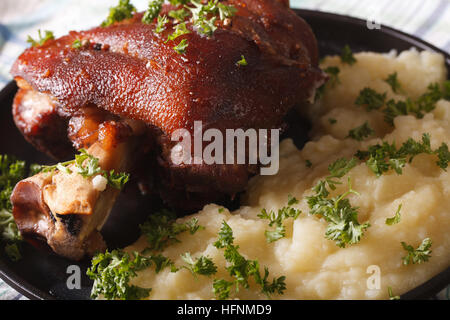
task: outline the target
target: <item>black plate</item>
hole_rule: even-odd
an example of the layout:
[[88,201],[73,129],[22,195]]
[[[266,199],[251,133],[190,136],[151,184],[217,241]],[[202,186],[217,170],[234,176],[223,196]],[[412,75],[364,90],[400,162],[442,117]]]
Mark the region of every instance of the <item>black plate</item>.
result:
[[[348,43],[355,52],[364,51],[387,52],[393,49],[401,51],[415,47],[420,50],[427,50],[437,52],[445,55],[447,68],[450,73],[450,55],[419,39],[396,30],[384,26],[379,30],[369,30],[365,21],[350,17],[314,11],[302,10],[294,10],[300,15],[311,25],[319,41],[321,55],[336,54]],[[47,250],[38,250],[30,245],[25,244],[22,249],[24,258],[17,263],[13,263],[0,253],[0,277],[19,292],[32,299],[89,299],[91,283],[87,277],[83,277],[81,290],[68,290],[66,284],[67,276],[66,269],[73,263],[55,255]],[[123,247],[133,242],[137,237],[139,223],[145,220],[146,216],[157,204],[152,200],[136,197],[132,184],[118,200],[118,204],[114,209],[110,220],[103,230],[104,236],[110,248]],[[14,83],[10,83],[0,94],[0,153],[8,153],[31,162],[44,163],[51,163],[50,159],[34,150],[23,138],[15,127],[11,115],[11,102],[17,89]],[[419,287],[403,295],[404,299],[419,299],[430,298],[444,288],[450,283],[450,267]],[[89,263],[85,261],[79,264],[83,275]]]

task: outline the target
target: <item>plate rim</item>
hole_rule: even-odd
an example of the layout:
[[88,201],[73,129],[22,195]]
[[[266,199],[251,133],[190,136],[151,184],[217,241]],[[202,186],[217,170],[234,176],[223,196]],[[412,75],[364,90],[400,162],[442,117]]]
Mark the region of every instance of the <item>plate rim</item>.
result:
[[[22,295],[31,300],[59,300],[60,298],[54,296],[47,292],[45,292],[32,285],[27,281],[20,279],[8,265],[0,258],[0,278],[8,285]],[[440,272],[419,286],[401,295],[401,298],[406,300],[415,299],[422,299],[426,296],[430,296],[439,292],[450,284],[450,266]],[[382,25],[381,32],[395,38],[406,41],[417,47],[426,47],[430,50],[444,55],[447,68],[450,68],[450,53],[449,53],[418,37],[407,33],[386,25]],[[292,10],[301,17],[308,15],[314,17],[328,18],[339,23],[352,24],[366,27],[367,21],[356,17],[317,10],[302,9],[294,8]],[[0,92],[0,101],[4,99],[17,89],[16,83],[12,79]]]

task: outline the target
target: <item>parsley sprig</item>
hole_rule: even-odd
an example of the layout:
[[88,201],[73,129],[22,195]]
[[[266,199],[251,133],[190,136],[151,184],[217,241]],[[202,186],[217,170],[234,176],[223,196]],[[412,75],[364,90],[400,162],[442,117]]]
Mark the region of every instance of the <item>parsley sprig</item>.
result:
[[346,64],[351,65],[355,64],[357,61],[353,54],[353,53],[349,45],[345,45],[341,52],[340,58],[342,62],[342,63]]
[[276,227],[272,230],[266,230],[265,235],[267,242],[270,243],[277,241],[285,237],[286,233],[286,229],[283,223],[287,218],[297,219],[301,213],[301,210],[292,208],[292,206],[300,202],[289,194],[288,199],[288,205],[278,210],[277,212],[273,211],[267,212],[267,209],[262,209],[261,214],[258,215],[259,218],[264,219],[269,221],[269,227]]
[[[396,101],[392,99],[387,101],[387,93],[379,93],[371,88],[364,88],[360,93],[355,102],[356,105],[361,106],[365,106],[367,111],[378,110],[382,111],[385,115],[385,121],[391,125],[394,125],[394,120],[397,116],[406,115],[413,115],[417,118],[422,119],[425,114],[434,110],[437,102],[441,99],[445,99],[450,100],[450,80],[446,80],[441,90],[439,85],[435,83],[429,85],[426,92],[416,100],[408,98],[404,101]],[[387,80],[393,88],[393,90],[399,90],[400,86],[396,81],[396,74],[390,76]]]
[[123,21],[123,20],[132,18],[134,13],[136,12],[136,8],[130,3],[130,0],[119,0],[119,1],[118,5],[110,8],[109,10],[109,14],[106,20],[102,23],[101,27],[106,27],[111,25],[117,22]]
[[11,260],[16,261],[21,258],[19,247],[22,240],[22,237],[14,220],[12,212],[12,205],[10,199],[12,193],[15,186],[18,182],[26,177],[26,163],[15,158],[15,157],[7,155],[0,155],[0,242],[5,243],[5,251],[7,255]]
[[93,287],[90,295],[94,299],[102,295],[105,299],[112,300],[139,300],[148,297],[152,289],[150,288],[142,288],[134,285],[130,285],[130,280],[137,276],[137,272],[148,268],[152,263],[151,259],[145,257],[137,253],[129,254],[121,250],[113,250],[115,251],[97,254],[92,260],[92,266],[86,271],[89,278],[94,281]]
[[438,158],[437,165],[444,170],[446,170],[450,161],[450,153],[446,143],[442,143],[438,149],[432,150],[430,141],[431,137],[428,133],[424,133],[422,137],[422,141],[416,141],[411,138],[404,142],[400,148],[397,148],[395,142],[391,144],[385,141],[381,144],[370,146],[367,151],[358,150],[356,157],[365,162],[371,171],[378,177],[387,172],[393,170],[398,174],[402,174],[403,169],[408,161],[410,164],[417,155],[422,154],[436,155]]
[[396,212],[394,217],[388,218],[386,219],[385,224],[390,226],[396,224],[398,224],[401,220],[401,214],[402,204],[400,204]]
[[239,247],[234,245],[234,241],[233,232],[230,226],[224,221],[222,227],[219,233],[219,237],[214,246],[219,249],[225,249],[224,256],[229,265],[226,269],[234,281],[229,281],[222,279],[215,279],[213,285],[213,290],[217,298],[223,300],[230,298],[233,286],[238,293],[240,287],[248,289],[250,286],[249,281],[252,277],[256,283],[261,287],[261,292],[270,298],[274,294],[283,294],[286,288],[284,275],[278,278],[273,278],[272,282],[269,282],[269,271],[267,267],[264,268],[264,275],[261,275],[259,262],[256,260],[249,260],[240,254]]
[[108,184],[114,188],[121,190],[124,186],[129,180],[129,174],[123,173],[116,173],[114,169],[108,172],[102,169],[99,164],[99,159],[89,154],[85,149],[79,150],[79,154],[75,155],[75,159],[73,160],[51,166],[41,166],[41,172],[52,172],[57,171],[63,172],[71,175],[74,171],[79,174],[85,178],[89,178],[97,175],[101,175],[108,180]]
[[335,242],[337,246],[344,248],[348,245],[357,244],[363,235],[366,229],[370,227],[369,223],[360,224],[358,220],[358,208],[353,207],[347,197],[352,194],[359,195],[352,187],[350,179],[348,179],[348,191],[343,194],[329,199],[330,190],[335,190],[337,184],[343,184],[338,179],[342,178],[352,169],[356,166],[356,158],[348,160],[344,158],[338,160],[329,166],[330,175],[324,180],[320,181],[313,189],[314,195],[307,197],[307,201],[310,209],[310,214],[314,215],[318,215],[325,219],[328,224],[325,235],[326,238]]
[[[170,3],[178,8],[169,12],[168,15],[173,20],[174,32],[168,36],[167,42],[173,41],[182,35],[190,33],[186,26],[186,21],[189,20],[192,24],[195,31],[199,34],[203,36],[211,37],[217,29],[217,25],[219,21],[224,21],[234,16],[237,11],[235,7],[223,4],[217,0],[210,0],[206,2],[198,0],[171,0]],[[143,23],[150,24],[157,18],[157,23],[155,27],[155,32],[160,33],[165,30],[165,26],[170,22],[167,16],[161,16],[163,0],[154,0],[149,3],[149,7],[142,19]],[[172,48],[179,54],[184,54],[189,44],[187,39],[183,39]]]
[[38,36],[39,36],[38,40],[33,39],[31,36],[28,36],[27,42],[31,44],[32,47],[35,47],[44,45],[47,41],[56,39],[55,38],[54,35],[52,31],[45,30],[44,33],[44,35],[42,35],[41,30],[38,30]]
[[191,272],[194,276],[199,275],[209,276],[217,273],[217,267],[214,263],[210,258],[205,256],[201,256],[198,258],[194,259],[189,252],[188,252],[180,256],[186,264],[184,267]]
[[416,250],[415,248],[410,245],[406,244],[405,242],[401,242],[403,249],[407,252],[406,256],[401,259],[403,259],[403,263],[404,265],[415,264],[420,264],[428,261],[431,256],[432,251],[430,249],[432,245],[432,240],[429,238],[425,238],[422,242]]
[[367,138],[373,135],[375,132],[370,126],[367,120],[364,124],[349,131],[348,137],[358,141],[362,141]]
[[401,85],[399,81],[398,80],[398,76],[397,72],[393,72],[395,73],[390,74],[384,81],[389,84],[391,88],[394,93],[399,93],[401,90]]
[[140,226],[141,231],[144,236],[146,236],[148,244],[148,250],[153,251],[161,251],[168,246],[174,243],[178,243],[177,235],[189,231],[192,235],[205,228],[198,224],[198,219],[194,218],[186,223],[177,223],[175,220],[176,216],[173,212],[163,208],[160,212],[150,215],[146,222]]

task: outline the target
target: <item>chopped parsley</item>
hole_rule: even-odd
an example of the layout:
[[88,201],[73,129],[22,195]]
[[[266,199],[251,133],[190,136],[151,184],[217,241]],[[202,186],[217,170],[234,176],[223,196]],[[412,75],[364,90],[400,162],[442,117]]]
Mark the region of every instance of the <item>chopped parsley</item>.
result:
[[187,23],[181,23],[177,25],[176,24],[175,31],[171,34],[169,35],[167,41],[165,42],[172,41],[183,35],[188,34],[191,32],[191,31],[187,29],[186,24]]
[[22,240],[22,237],[14,220],[12,212],[12,205],[10,199],[12,193],[15,186],[18,182],[26,177],[26,166],[25,162],[19,160],[14,157],[6,155],[0,155],[0,242],[5,243],[5,251],[7,255],[12,261],[16,261],[20,259],[21,255],[19,250],[19,246]]
[[339,74],[340,73],[340,69],[339,68],[334,66],[330,66],[323,70],[330,76],[330,79],[328,83],[333,87],[338,84],[340,83]]
[[388,76],[386,80],[385,78],[385,82],[389,84],[393,92],[396,93],[400,92],[401,88],[401,86],[397,78],[397,72],[394,73],[389,75]]
[[340,57],[342,63],[346,64],[351,65],[355,64],[357,61],[353,54],[353,53],[349,45],[347,45],[342,49]]
[[173,10],[168,13],[169,17],[173,18],[174,19],[178,22],[182,22],[190,15],[188,11],[184,8],[182,8],[178,10]]
[[148,9],[147,10],[144,14],[142,21],[144,24],[151,24],[154,20],[154,19],[158,17],[162,9],[162,6],[164,2],[164,0],[151,0],[148,5]]
[[311,161],[310,160],[306,160],[305,163],[305,164],[307,168],[311,168],[313,165]]
[[396,212],[395,216],[391,218],[387,218],[385,222],[386,225],[390,225],[398,224],[401,220],[401,214],[402,204],[400,204]]
[[187,51],[186,50],[189,45],[187,41],[187,39],[182,39],[179,44],[173,47],[174,50],[179,54],[183,54]]
[[27,42],[31,44],[33,48],[34,47],[41,46],[45,44],[47,41],[56,39],[55,38],[53,32],[48,30],[44,31],[44,35],[42,35],[41,30],[38,30],[38,34],[39,38],[38,40],[34,40],[31,36],[28,36]]
[[417,155],[422,154],[437,155],[438,159],[436,163],[439,167],[446,171],[450,158],[450,153],[447,144],[443,143],[437,150],[432,150],[430,140],[430,135],[426,133],[422,137],[422,141],[416,141],[411,138],[409,139],[398,149],[394,143],[384,142],[381,144],[370,146],[367,151],[358,151],[356,155],[361,161],[365,161],[370,170],[378,177],[387,172],[393,170],[398,174],[402,174],[402,170],[408,161],[410,164]]
[[81,40],[80,39],[76,39],[72,44],[71,47],[74,49],[81,49],[83,45]]
[[333,118],[329,118],[328,121],[331,125],[333,125],[337,123],[337,120]]
[[186,264],[185,268],[191,272],[194,276],[199,275],[209,276],[217,273],[217,267],[211,259],[207,257],[203,256],[200,257],[194,260],[189,252],[188,252],[181,256],[181,257]]
[[370,227],[369,223],[360,224],[358,221],[358,208],[352,207],[350,202],[347,197],[351,194],[359,195],[356,191],[352,189],[350,179],[348,179],[348,191],[343,194],[333,198],[329,198],[330,190],[335,190],[337,185],[342,183],[336,179],[343,178],[350,170],[356,166],[356,158],[349,160],[343,158],[338,160],[329,166],[330,175],[324,180],[320,181],[313,189],[314,195],[307,197],[307,201],[309,206],[311,215],[319,215],[329,224],[324,237],[335,242],[337,246],[344,248],[349,245],[358,243],[363,235],[365,230]]
[[[430,84],[428,87],[426,92],[416,100],[408,98],[404,101],[396,101],[392,99],[386,102],[387,93],[381,94],[370,88],[364,88],[360,93],[355,102],[356,105],[365,106],[367,111],[380,110],[385,114],[385,121],[391,125],[394,125],[394,120],[397,116],[406,115],[413,115],[417,118],[423,118],[425,113],[428,113],[434,110],[437,102],[441,99],[449,99],[450,85],[450,81],[445,81],[442,90],[441,89],[438,84]],[[394,83],[394,78],[391,77],[390,82]],[[382,109],[383,105],[386,108]],[[397,84],[397,91],[399,88]]]
[[[167,42],[172,41],[181,35],[189,33],[185,26],[187,17],[192,24],[195,31],[199,34],[203,36],[211,37],[218,27],[217,22],[230,18],[235,15],[237,9],[219,2],[219,0],[211,0],[204,2],[197,0],[171,0],[170,3],[175,6],[183,6],[175,10],[171,10],[167,15],[176,22],[174,32],[168,36]],[[165,25],[169,22],[167,18],[159,18],[158,14],[161,12],[159,1],[155,0],[150,3],[145,19],[144,23],[151,23],[156,18],[158,18],[157,26],[155,32],[160,33],[165,29]],[[180,54],[184,54],[189,45],[187,40],[183,39],[178,45],[174,46],[174,50]],[[186,31],[185,33],[181,31]]]
[[400,296],[395,296],[393,293],[393,291],[391,287],[388,287],[388,293],[390,300],[400,300]]
[[139,300],[148,297],[152,289],[148,288],[143,288],[129,284],[130,280],[137,276],[137,272],[147,268],[152,264],[151,259],[145,257],[137,253],[129,254],[121,250],[113,250],[115,251],[97,254],[92,260],[92,266],[86,271],[89,278],[94,281],[93,287],[90,295],[94,299],[102,296],[106,299],[111,300],[115,299],[122,300]]
[[178,243],[177,235],[189,231],[193,236],[198,230],[205,229],[198,225],[198,220],[194,218],[186,223],[179,224],[175,221],[176,215],[170,211],[165,209],[155,214],[150,215],[147,221],[143,224],[140,227],[142,234],[147,237],[148,246],[148,250],[153,251],[161,251],[168,246],[174,243]]
[[133,17],[133,13],[136,12],[136,8],[130,3],[130,0],[119,0],[119,1],[118,5],[109,9],[109,14],[106,20],[102,23],[101,27],[106,27],[111,25],[117,22],[123,21],[123,20],[132,18]]
[[268,243],[271,243],[279,240],[285,237],[286,233],[286,230],[283,224],[284,220],[291,218],[295,220],[301,214],[301,210],[295,209],[291,207],[300,202],[289,194],[288,201],[288,205],[280,209],[276,212],[272,211],[268,212],[266,209],[262,209],[261,214],[258,215],[259,218],[264,219],[269,221],[269,227],[274,227],[275,226],[274,230],[269,230],[265,231],[265,236]]
[[429,238],[425,238],[422,242],[417,249],[415,249],[410,245],[406,244],[405,242],[401,242],[401,244],[404,249],[407,253],[407,255],[406,256],[402,258],[404,266],[405,265],[416,264],[420,264],[428,261],[431,256],[432,251],[430,249],[432,245],[432,240]]
[[323,70],[325,71],[330,77],[329,81],[317,89],[316,92],[315,101],[316,101],[322,97],[326,88],[327,84],[330,84],[332,88],[333,87],[340,83],[339,76],[340,70],[338,67],[330,66]]
[[156,33],[162,33],[166,28],[166,26],[169,21],[169,18],[168,20],[167,16],[158,16],[156,25],[155,30]]
[[365,106],[367,111],[376,110],[378,110],[385,105],[386,95],[386,93],[382,94],[377,93],[376,91],[370,88],[364,88],[360,93],[355,102],[356,105],[361,106]]
[[72,174],[74,171],[79,174],[85,178],[89,178],[97,175],[101,175],[108,180],[108,184],[114,188],[121,190],[124,186],[129,180],[129,174],[123,173],[117,173],[113,170],[109,172],[102,170],[99,164],[99,159],[89,154],[85,149],[79,150],[79,154],[75,155],[75,159],[73,160],[51,166],[41,166],[41,172],[53,172],[57,170],[64,173],[68,174]]
[[247,66],[248,64],[248,63],[245,57],[243,56],[245,55],[241,55],[241,60],[239,60],[236,64],[239,66]]
[[368,122],[367,121],[362,125],[349,131],[349,133],[348,137],[358,141],[362,141],[367,138],[373,135],[375,132],[370,126]]
[[264,268],[264,276],[261,275],[259,262],[256,260],[249,260],[247,259],[239,253],[239,246],[235,246],[234,243],[233,232],[230,226],[224,221],[222,227],[219,233],[219,237],[214,245],[219,249],[225,249],[224,256],[228,264],[227,270],[234,281],[229,281],[221,279],[214,280],[213,286],[213,290],[217,298],[222,300],[229,299],[231,295],[231,290],[234,286],[237,293],[240,287],[248,289],[250,286],[249,281],[252,277],[258,285],[261,286],[261,292],[270,298],[274,294],[282,294],[286,288],[284,275],[278,278],[273,278],[272,282],[268,281],[269,275],[269,271],[267,267]]

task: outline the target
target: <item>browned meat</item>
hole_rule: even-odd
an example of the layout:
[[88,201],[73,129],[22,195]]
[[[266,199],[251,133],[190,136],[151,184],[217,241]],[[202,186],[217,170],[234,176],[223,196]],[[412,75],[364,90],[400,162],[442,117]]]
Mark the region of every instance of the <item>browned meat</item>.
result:
[[[82,109],[94,106],[107,112],[113,117],[139,120],[147,125],[147,135],[158,142],[157,162],[149,158],[141,160],[158,164],[154,169],[158,187],[164,199],[173,207],[195,210],[210,202],[233,196],[244,189],[250,176],[255,173],[255,167],[246,165],[175,165],[168,155],[173,145],[169,136],[176,130],[182,128],[193,131],[194,121],[202,121],[204,129],[215,128],[223,132],[227,129],[270,129],[284,127],[284,117],[290,109],[312,97],[325,78],[318,66],[318,51],[315,37],[307,23],[290,10],[286,0],[227,0],[222,3],[236,7],[237,14],[225,23],[221,21],[212,37],[200,36],[190,21],[185,22],[191,32],[178,38],[177,42],[187,38],[189,45],[185,54],[180,55],[172,49],[176,42],[165,40],[174,31],[172,19],[162,33],[154,33],[155,24],[141,24],[142,13],[135,14],[133,18],[107,27],[99,27],[85,32],[73,32],[59,39],[49,41],[42,46],[26,50],[13,65],[12,73],[22,87],[31,87],[37,92],[47,95],[50,101],[56,101],[70,117],[69,135],[80,124],[75,115]],[[90,143],[95,143],[98,134],[87,129],[78,135]],[[75,39],[87,44],[80,49],[71,48]],[[243,55],[249,64],[244,67],[237,64]],[[175,8],[165,4],[163,14]],[[28,136],[26,124],[20,129]]]
[[[108,186],[104,191],[96,188],[92,178],[84,178],[73,169],[71,174],[59,171],[48,173],[41,173],[18,183],[12,195],[13,211],[15,220],[22,235],[43,238],[57,254],[75,260],[80,260],[85,256],[106,249],[105,245],[99,232],[106,220],[120,191]],[[77,118],[86,118],[80,121],[89,125],[80,127],[78,132],[85,134],[88,130],[94,130],[98,136],[95,142],[82,139],[83,135],[79,136],[75,130],[72,136],[80,147],[88,149],[88,153],[99,159],[100,167],[108,171],[113,169],[117,172],[129,169],[132,158],[136,153],[139,139],[128,124],[111,120],[99,121],[99,113],[88,109],[85,115]],[[92,125],[98,120],[97,126]]]
[[32,89],[20,89],[15,97],[13,107],[13,116],[17,127],[23,134],[25,138],[39,150],[57,159],[65,158],[71,155],[74,151],[72,145],[67,138],[67,127],[68,123],[67,119],[58,114],[57,102],[48,95],[40,93]]

